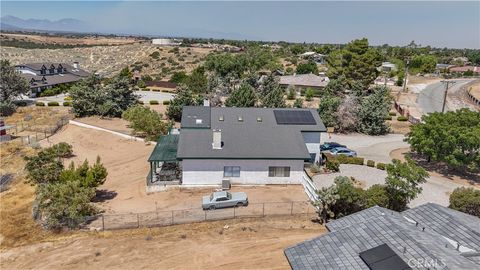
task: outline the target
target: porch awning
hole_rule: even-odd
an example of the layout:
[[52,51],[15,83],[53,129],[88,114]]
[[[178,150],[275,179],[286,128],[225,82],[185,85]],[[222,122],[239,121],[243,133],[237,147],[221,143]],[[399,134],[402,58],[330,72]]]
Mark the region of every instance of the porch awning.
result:
[[177,161],[177,152],[179,136],[178,134],[167,134],[169,135],[164,135],[159,138],[155,147],[153,151],[148,160],[150,162],[158,161],[163,162],[168,162]]

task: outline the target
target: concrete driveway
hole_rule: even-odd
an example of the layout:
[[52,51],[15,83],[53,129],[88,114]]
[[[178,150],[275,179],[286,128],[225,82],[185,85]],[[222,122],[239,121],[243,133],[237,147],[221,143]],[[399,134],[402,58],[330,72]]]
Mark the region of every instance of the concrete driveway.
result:
[[[344,176],[353,177],[361,183],[362,188],[366,189],[375,184],[384,184],[387,175],[386,171],[380,170],[366,166],[341,164],[339,173],[325,174],[321,174],[313,176],[313,180],[317,188],[328,187],[334,183],[334,178],[338,176]],[[428,181],[422,185],[423,189],[422,193],[415,199],[410,202],[409,206],[414,207],[429,202],[436,203],[448,207],[450,194],[455,188],[463,186],[463,185],[438,177],[432,176],[426,180]]]
[[[139,95],[141,101],[147,103],[151,100],[156,100],[160,102],[158,103],[161,103],[165,100],[169,100],[173,99],[174,95],[170,93],[157,92],[153,91],[135,91],[135,94]],[[36,101],[47,102],[55,101],[60,103],[61,105],[64,101],[64,98],[68,95],[64,94],[60,94],[55,96],[43,97],[35,98],[32,100]]]
[[396,149],[409,147],[409,144],[403,141],[405,135],[399,134],[391,134],[380,136],[371,136],[357,133],[349,134],[333,134],[330,136],[324,132],[321,138],[321,142],[337,142],[345,145],[349,148],[356,151],[359,157],[363,157],[367,160],[371,159],[377,162],[389,163],[391,161],[390,152]]

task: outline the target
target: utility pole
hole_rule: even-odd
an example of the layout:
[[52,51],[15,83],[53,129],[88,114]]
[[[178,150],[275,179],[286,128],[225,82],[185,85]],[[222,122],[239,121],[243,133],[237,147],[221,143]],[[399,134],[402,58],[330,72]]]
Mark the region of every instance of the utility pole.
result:
[[405,72],[404,77],[403,92],[406,92],[407,81],[408,73],[409,58],[406,59]]
[[442,113],[446,112],[445,111],[446,102],[447,94],[448,90],[451,85],[456,83],[456,81],[443,80],[441,81],[445,86],[444,96],[443,100],[442,109]]

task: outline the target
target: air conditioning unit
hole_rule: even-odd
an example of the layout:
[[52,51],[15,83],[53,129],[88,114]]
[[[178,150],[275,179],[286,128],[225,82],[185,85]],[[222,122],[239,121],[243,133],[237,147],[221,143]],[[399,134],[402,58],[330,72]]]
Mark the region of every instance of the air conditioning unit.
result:
[[230,190],[231,188],[231,183],[229,179],[223,179],[222,182],[222,190]]

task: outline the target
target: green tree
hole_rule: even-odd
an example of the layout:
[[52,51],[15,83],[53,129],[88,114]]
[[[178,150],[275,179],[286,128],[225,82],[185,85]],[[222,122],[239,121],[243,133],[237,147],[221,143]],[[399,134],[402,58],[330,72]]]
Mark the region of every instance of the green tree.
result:
[[59,182],[79,182],[82,186],[91,188],[95,188],[103,184],[106,180],[108,173],[106,169],[103,165],[99,156],[98,155],[96,161],[93,166],[89,166],[88,160],[85,160],[81,165],[76,168],[73,162],[70,165],[67,170],[63,170],[59,176]]
[[160,135],[167,134],[168,130],[168,126],[162,119],[162,115],[156,111],[146,107],[139,105],[128,108],[122,115],[122,118],[129,121],[129,125],[133,130],[134,134],[144,136],[148,140],[157,141]]
[[181,120],[183,106],[192,106],[196,105],[200,103],[199,101],[188,87],[184,85],[179,85],[177,88],[177,92],[174,98],[171,102],[167,109],[166,113],[169,118],[178,122],[179,121]]
[[373,94],[362,99],[358,112],[358,131],[370,135],[381,135],[385,134],[389,132],[389,126],[385,123],[385,118],[388,114],[390,106],[390,97],[388,87],[375,87]]
[[369,47],[368,39],[364,38],[360,39],[354,40],[348,44],[345,48],[333,51],[328,55],[327,62],[328,71],[327,73],[328,77],[335,79],[341,77],[339,76],[344,75],[349,85],[350,85],[355,81],[361,82],[364,89],[368,89],[369,87],[377,77],[379,72],[376,68],[381,65],[381,56],[376,49]]
[[274,108],[282,108],[286,106],[284,99],[284,90],[279,84],[279,79],[272,74],[266,76],[259,87],[260,96],[261,98],[261,102],[263,107]]
[[407,136],[406,141],[410,144],[413,151],[426,157],[428,161],[444,162],[451,168],[461,171],[479,172],[480,168],[480,113],[466,109],[462,109],[455,112],[439,113],[433,113],[423,117],[422,122],[411,127],[411,131]]
[[125,110],[138,102],[138,97],[130,87],[127,79],[119,77],[121,78],[116,78],[108,85],[104,88],[106,99],[105,103],[99,106],[99,111],[102,116],[116,117],[120,117]]
[[411,74],[422,73],[430,73],[434,72],[436,67],[437,61],[435,57],[431,55],[418,55],[414,57],[413,58],[409,64],[409,71]]
[[296,96],[296,90],[294,86],[290,85],[289,87],[288,85],[287,91],[288,95],[287,93],[287,99],[292,100],[294,100]]
[[55,154],[57,152],[51,150],[47,148],[47,149],[41,151],[36,155],[29,157],[25,157],[26,162],[25,169],[27,173],[27,181],[32,184],[41,184],[52,183],[57,181],[64,167],[60,157]]
[[98,211],[91,201],[95,196],[95,189],[93,188],[83,186],[79,181],[67,181],[65,182],[56,182],[38,186],[36,194],[36,200],[38,204],[37,208],[41,215],[40,219],[41,219],[44,226],[48,229],[59,229],[63,227],[76,228],[85,221],[85,217],[95,215]]
[[310,74],[310,73],[314,74],[318,74],[318,69],[317,64],[313,61],[309,61],[305,63],[299,63],[296,68],[296,73],[299,74]]
[[426,179],[429,175],[424,169],[416,165],[411,159],[407,158],[407,162],[402,162],[396,159],[392,160],[392,164],[387,164],[386,167],[387,171],[386,184],[386,189],[389,199],[389,209],[397,211],[402,211],[406,209],[408,203],[415,198],[422,192],[422,188],[420,185],[426,182]]
[[366,201],[365,208],[369,208],[377,205],[378,206],[386,208],[390,207],[389,206],[389,198],[387,190],[385,185],[376,184],[374,185],[373,185],[365,191],[365,197]]
[[15,67],[11,65],[8,60],[0,60],[0,116],[7,116],[13,114],[17,108],[13,102],[19,96],[28,92],[29,88],[28,82],[22,77],[21,77],[19,72],[15,70]]
[[188,76],[185,71],[178,71],[180,72],[175,72],[171,77],[169,81],[175,83],[179,84],[186,83],[188,79]]
[[313,204],[317,209],[318,217],[320,224],[326,224],[330,219],[335,218],[335,214],[332,209],[338,199],[339,199],[338,191],[337,186],[333,185],[329,187],[324,187],[321,189],[316,191],[318,198]]
[[254,107],[256,103],[257,99],[255,92],[253,87],[246,83],[242,83],[242,84],[239,88],[239,89],[233,91],[231,95],[227,98],[225,105],[228,107]]
[[73,146],[65,142],[60,142],[60,143],[52,145],[52,146],[43,150],[43,152],[50,154],[53,156],[64,158],[69,158],[73,156]]
[[118,76],[119,78],[126,79],[128,81],[130,81],[132,79],[133,75],[132,71],[128,68],[130,67],[124,67],[120,72]]
[[321,98],[318,111],[321,118],[324,124],[328,127],[335,127],[337,126],[339,121],[336,113],[341,103],[341,98],[336,96],[331,95],[327,95]]
[[312,100],[314,96],[314,90],[311,88],[307,88],[305,92],[305,100],[308,101],[312,101]]
[[349,215],[356,212],[360,211],[364,209],[365,201],[365,192],[360,188],[354,186],[352,181],[349,177],[343,176],[339,176],[334,179],[334,184],[336,185],[337,189],[338,198],[335,203],[331,208],[334,213],[336,218],[338,218]]
[[297,98],[294,103],[293,106],[295,108],[302,108],[303,106],[303,99],[301,98]]
[[475,189],[471,187],[459,187],[454,190],[450,196],[450,203],[449,207],[456,210],[475,216],[480,218],[480,190]]
[[195,93],[204,93],[207,91],[208,85],[208,79],[206,75],[205,74],[205,70],[203,66],[198,66],[200,67],[195,68],[186,80],[186,83],[189,89],[190,89]]

